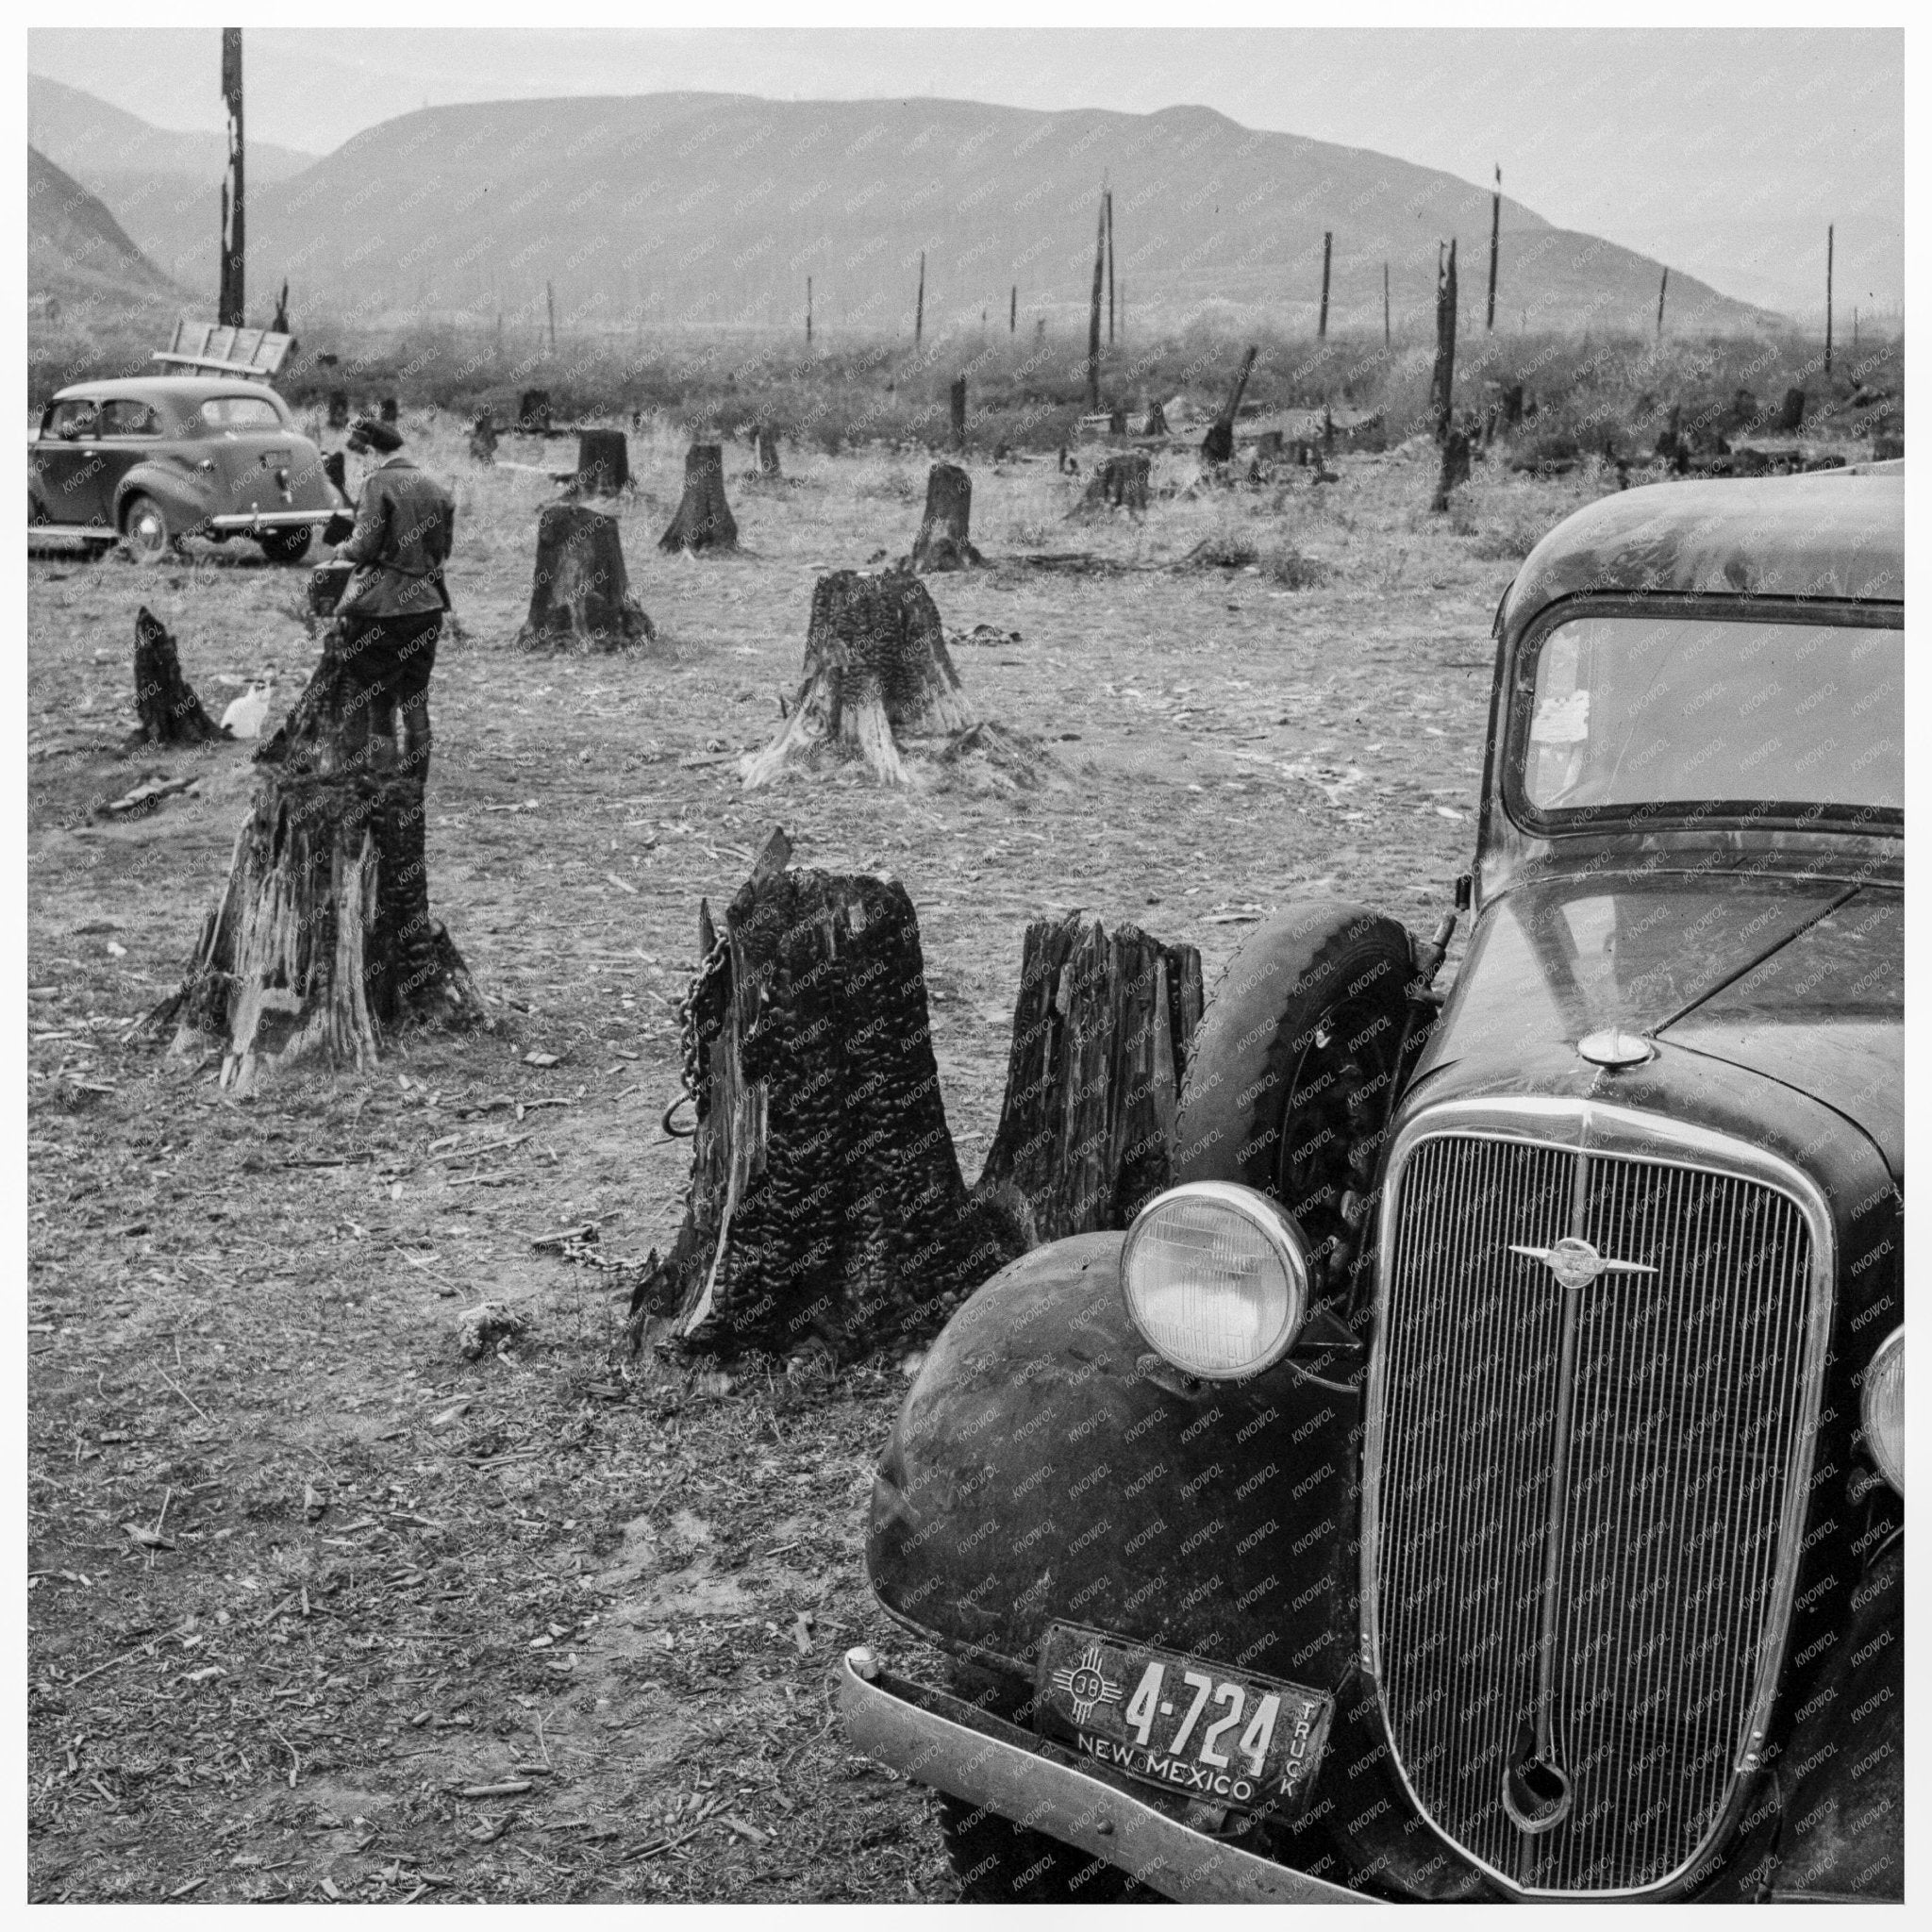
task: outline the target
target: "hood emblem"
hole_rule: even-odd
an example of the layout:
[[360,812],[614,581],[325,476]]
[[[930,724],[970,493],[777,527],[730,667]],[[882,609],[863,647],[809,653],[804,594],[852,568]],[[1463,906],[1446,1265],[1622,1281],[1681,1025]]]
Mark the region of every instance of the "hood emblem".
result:
[[1546,1248],[1511,1243],[1510,1252],[1542,1262],[1548,1268],[1566,1291],[1586,1288],[1603,1274],[1657,1274],[1657,1270],[1651,1265],[1606,1258],[1589,1241],[1575,1237],[1564,1237]]

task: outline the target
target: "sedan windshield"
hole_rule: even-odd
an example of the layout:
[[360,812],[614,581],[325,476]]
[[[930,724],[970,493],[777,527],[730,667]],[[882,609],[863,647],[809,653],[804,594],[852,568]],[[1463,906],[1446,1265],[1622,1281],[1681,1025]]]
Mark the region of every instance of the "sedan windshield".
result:
[[1731,813],[1812,808],[1897,809],[1903,807],[1904,646],[1900,628],[1657,615],[1581,617],[1559,625],[1545,637],[1525,670],[1533,684],[1525,732],[1518,713],[1518,766],[1523,799],[1536,816],[1675,806]]

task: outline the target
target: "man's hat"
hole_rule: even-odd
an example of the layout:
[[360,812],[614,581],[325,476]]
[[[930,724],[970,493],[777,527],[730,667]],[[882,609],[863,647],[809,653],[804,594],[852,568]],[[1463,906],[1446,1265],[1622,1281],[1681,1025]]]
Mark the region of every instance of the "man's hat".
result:
[[392,453],[401,447],[403,439],[392,425],[362,416],[355,420],[349,427],[348,440],[352,448],[358,442],[384,453]]

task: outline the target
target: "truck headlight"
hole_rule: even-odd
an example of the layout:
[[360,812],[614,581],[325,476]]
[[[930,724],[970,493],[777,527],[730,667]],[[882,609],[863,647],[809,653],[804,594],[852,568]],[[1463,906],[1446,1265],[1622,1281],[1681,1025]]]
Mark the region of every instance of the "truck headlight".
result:
[[1120,1264],[1123,1292],[1134,1325],[1161,1357],[1191,1375],[1206,1379],[1233,1379],[1253,1375],[1278,1360],[1291,1347],[1307,1315],[1310,1269],[1308,1243],[1291,1216],[1266,1196],[1242,1185],[1200,1181],[1174,1188],[1147,1204],[1128,1231]]
[[1882,1474],[1902,1496],[1905,1490],[1904,1399],[1905,1395],[1904,1362],[1905,1329],[1901,1324],[1882,1341],[1867,1368],[1862,1384],[1861,1415],[1865,1444]]

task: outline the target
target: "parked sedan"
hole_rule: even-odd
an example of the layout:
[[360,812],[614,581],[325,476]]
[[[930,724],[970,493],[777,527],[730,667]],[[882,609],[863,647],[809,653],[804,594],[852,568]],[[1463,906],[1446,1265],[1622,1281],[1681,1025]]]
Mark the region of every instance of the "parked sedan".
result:
[[252,538],[273,561],[295,563],[307,553],[315,526],[325,525],[343,501],[324,472],[321,451],[294,426],[286,402],[263,383],[239,378],[143,376],[75,385],[57,393],[28,444],[28,526],[39,536],[69,538],[105,550],[119,541],[138,562],[158,562],[186,535]]

